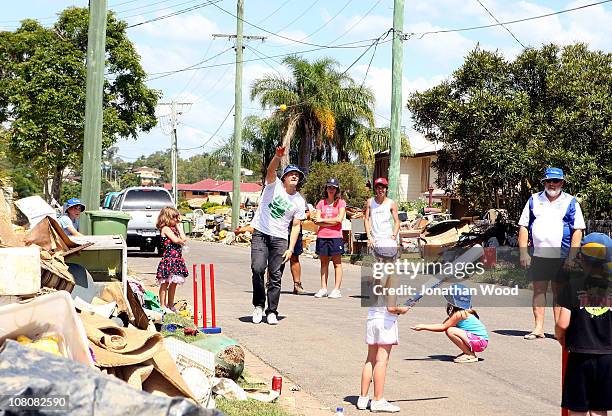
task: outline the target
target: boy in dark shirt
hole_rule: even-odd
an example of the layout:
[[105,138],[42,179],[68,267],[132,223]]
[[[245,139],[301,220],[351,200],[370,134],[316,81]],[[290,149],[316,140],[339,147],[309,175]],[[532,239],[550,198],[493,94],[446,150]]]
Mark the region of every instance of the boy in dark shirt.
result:
[[557,340],[569,352],[565,376],[563,383],[562,407],[570,410],[570,415],[605,416],[608,410],[612,410],[612,283],[612,238],[602,233],[591,233],[584,238],[581,244],[580,255],[582,268],[581,273],[572,274],[569,282],[559,299],[562,307],[555,330]]

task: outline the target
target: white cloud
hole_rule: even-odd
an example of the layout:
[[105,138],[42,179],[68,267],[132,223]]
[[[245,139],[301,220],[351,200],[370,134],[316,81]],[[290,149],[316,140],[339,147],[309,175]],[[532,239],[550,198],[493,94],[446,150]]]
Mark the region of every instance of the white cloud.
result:
[[141,64],[147,73],[155,73],[175,70],[178,68],[183,68],[194,64],[194,56],[197,56],[192,49],[184,47],[163,48],[142,43],[136,43],[135,46],[138,53],[141,57]]
[[[453,32],[431,35],[426,35],[421,38],[417,37],[405,42],[405,46],[410,50],[421,54],[430,62],[447,65],[451,62],[460,60],[467,55],[468,51],[474,48],[475,42],[459,33]],[[427,22],[420,22],[408,25],[405,30],[408,33],[420,33],[438,31],[444,28],[435,26]]]
[[[371,66],[364,84],[371,88],[375,94],[376,102],[375,108],[377,125],[388,125],[390,116],[391,104],[391,69],[389,68]],[[419,77],[413,80],[409,80],[406,76],[402,76],[402,89],[403,125],[409,125],[409,114],[405,106],[406,101],[410,93],[417,91],[423,91],[440,83],[446,77],[439,75],[429,78]],[[355,74],[355,79],[362,79],[367,69],[366,65],[355,66],[354,72]]]
[[212,38],[211,34],[221,33],[221,31],[216,23],[199,14],[185,14],[135,27],[133,30],[140,34],[154,38],[161,38],[173,40],[188,41],[201,41],[205,40],[210,41]]
[[361,37],[365,37],[370,38],[377,37],[386,30],[393,26],[393,20],[391,16],[371,15],[364,17],[356,14],[344,22],[342,32],[349,30],[352,35],[358,35]]

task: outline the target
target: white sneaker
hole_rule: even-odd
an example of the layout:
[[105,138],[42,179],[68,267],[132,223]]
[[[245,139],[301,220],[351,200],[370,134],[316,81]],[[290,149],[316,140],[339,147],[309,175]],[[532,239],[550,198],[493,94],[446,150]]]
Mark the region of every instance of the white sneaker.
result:
[[278,323],[277,317],[275,313],[271,313],[267,315],[267,323],[270,325],[277,325]]
[[254,324],[258,324],[261,323],[263,316],[263,308],[259,306],[256,306],[254,310],[252,316],[252,321]]
[[328,298],[333,298],[333,299],[337,298],[341,298],[342,296],[342,295],[339,289],[334,289],[329,293]]
[[387,401],[383,398],[384,399],[378,400],[380,401],[372,400],[370,406],[370,410],[373,412],[388,412],[392,413],[401,411],[399,410],[401,409],[397,406],[393,405]]
[[365,396],[359,396],[357,401],[357,405],[356,405],[359,410],[366,410],[368,406],[369,402],[369,397]]
[[321,288],[323,289],[319,289],[319,291],[313,296],[316,298],[321,298],[327,296],[327,289]]

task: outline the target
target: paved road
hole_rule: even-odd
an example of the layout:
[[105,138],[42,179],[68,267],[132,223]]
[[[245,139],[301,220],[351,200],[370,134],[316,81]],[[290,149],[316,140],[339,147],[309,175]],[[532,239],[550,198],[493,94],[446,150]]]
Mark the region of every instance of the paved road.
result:
[[[387,377],[385,397],[402,408],[401,415],[559,415],[561,347],[551,338],[534,341],[523,340],[523,336],[532,324],[531,308],[480,308],[479,312],[490,333],[490,344],[479,363],[459,365],[450,361],[458,352],[443,334],[413,331],[408,328],[415,323],[442,322],[445,312],[443,308],[417,307],[400,318],[400,345],[393,349]],[[285,272],[279,309],[281,322],[276,327],[265,324],[254,325],[250,322],[251,294],[250,249],[192,241],[186,258],[190,272],[192,263],[215,262],[218,321],[225,333],[242,343],[266,362],[277,369],[332,408],[346,401],[354,403],[359,392],[360,372],[365,355],[364,332],[367,309],[360,307],[360,268],[353,265],[345,265],[342,299],[315,299],[312,295],[319,286],[319,261],[308,258],[302,259],[304,288],[312,293],[308,296],[291,295],[292,283],[289,271]],[[157,257],[130,256],[129,263],[131,267],[152,277],[157,265]],[[178,290],[178,296],[191,299],[192,287],[190,281]],[[547,313],[547,330],[553,332],[552,313],[550,309]],[[359,414],[355,407],[345,405],[345,414]]]

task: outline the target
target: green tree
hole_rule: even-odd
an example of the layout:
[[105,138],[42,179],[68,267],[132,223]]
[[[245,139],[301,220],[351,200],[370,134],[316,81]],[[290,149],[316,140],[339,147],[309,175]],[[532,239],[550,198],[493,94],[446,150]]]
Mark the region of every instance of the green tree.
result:
[[[245,118],[243,128],[242,137],[243,147],[241,153],[242,161],[242,166],[259,173],[258,178],[258,182],[262,182],[265,177],[267,167],[274,155],[280,133],[280,119],[276,117],[263,118],[252,115]],[[211,157],[218,160],[226,159],[230,159],[233,154],[233,149],[232,138],[211,154]]]
[[336,125],[339,117],[350,116],[357,120],[362,120],[372,126],[374,97],[371,90],[358,86],[350,76],[337,70],[337,62],[329,58],[324,58],[311,62],[299,56],[289,56],[282,61],[290,68],[291,76],[287,78],[277,75],[267,75],[260,79],[254,81],[251,87],[251,100],[258,99],[262,107],[280,107],[283,103],[288,108],[284,111],[279,110],[273,115],[281,120],[284,145],[290,144],[293,137],[297,138],[297,163],[308,172],[313,154],[315,160],[331,160],[334,147],[334,137],[337,137]]
[[529,195],[541,188],[539,180],[546,166],[559,166],[567,172],[567,190],[582,199],[584,210],[590,218],[609,216],[612,211],[612,100],[612,54],[588,50],[582,43],[561,48],[548,44],[539,49],[526,49],[512,62],[505,60],[500,53],[474,49],[450,79],[424,92],[411,94],[407,107],[412,111],[416,128],[430,139],[444,143],[436,164],[442,180],[452,178],[456,180],[456,190],[465,199],[471,201],[476,209],[483,210],[499,204],[508,208],[513,217],[517,217]]
[[[10,122],[10,148],[13,155],[34,168],[41,178],[52,177],[52,187],[44,192],[59,199],[61,190],[62,173],[67,166],[79,166],[82,162],[84,127],[86,71],[86,56],[88,25],[88,9],[71,7],[61,13],[52,28],[46,28],[34,20],[25,20],[15,32],[0,32],[0,122]],[[136,138],[140,131],[149,131],[156,123],[154,110],[159,96],[158,92],[148,88],[145,83],[146,75],[140,64],[140,59],[126,33],[127,24],[116,19],[113,13],[109,11],[106,38],[106,67],[107,77],[104,84],[104,107],[103,148],[108,148],[120,138]]]
[[365,185],[367,180],[360,171],[354,164],[347,162],[342,162],[335,164],[330,164],[323,162],[315,162],[312,166],[309,174],[301,191],[308,202],[314,205],[324,196],[325,184],[328,179],[333,178],[338,179],[342,193],[342,197],[346,200],[347,204],[356,207],[363,208],[368,197],[370,196]]

